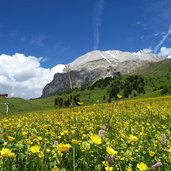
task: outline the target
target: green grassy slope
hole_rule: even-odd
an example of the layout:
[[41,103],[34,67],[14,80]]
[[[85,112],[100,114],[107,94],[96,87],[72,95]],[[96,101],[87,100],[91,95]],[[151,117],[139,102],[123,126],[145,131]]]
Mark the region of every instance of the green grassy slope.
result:
[[152,64],[143,70],[140,71],[141,74],[147,79],[150,86],[151,87],[156,87],[154,88],[159,89],[161,86],[166,85],[170,85],[171,81],[171,59],[169,59],[155,63]]
[[9,103],[9,112],[12,113],[27,111],[40,110],[40,106],[36,104],[32,103],[28,100],[25,100],[21,98],[7,98],[5,99],[0,99],[0,114],[5,114],[6,108],[7,107],[3,104],[1,103]]
[[[163,85],[170,85],[171,81],[171,59],[166,60],[162,61],[155,63],[154,63],[144,69],[140,70],[139,73],[140,74],[148,80],[148,84],[147,89],[148,89],[148,93],[141,96],[135,97],[135,99],[141,98],[145,98],[161,96],[159,88]],[[0,103],[8,102],[11,110],[10,112],[17,113],[21,112],[46,110],[53,109],[55,108],[54,103],[54,101],[57,96],[53,96],[45,98],[39,99],[26,100],[19,98],[14,98],[0,99]],[[76,94],[80,94],[80,100],[84,102],[86,105],[99,102],[104,102],[103,97],[106,93],[106,89],[96,89],[92,90],[87,90],[81,91],[79,90],[72,92],[72,95]],[[5,105],[0,104],[0,114],[4,114],[5,112]],[[65,101],[68,98],[70,94],[64,93],[62,96]],[[152,91],[155,90],[156,88],[156,91]]]
[[[36,99],[29,100],[25,100],[21,98],[12,98],[0,99],[0,111],[0,115],[1,115],[5,114],[6,110],[6,106],[3,104],[1,104],[2,103],[9,103],[9,108],[10,106],[9,112],[11,113],[15,113],[37,111],[46,110],[55,109],[54,102],[54,101],[57,96],[51,96],[51,97]],[[103,97],[106,91],[107,90],[102,90],[98,89],[100,90],[85,91],[81,91],[73,92],[73,96],[75,94],[80,94],[81,98],[79,99],[82,101],[86,104],[90,104],[98,102],[96,101],[103,102]],[[65,101],[69,96],[71,94],[63,94],[62,96],[64,99]]]

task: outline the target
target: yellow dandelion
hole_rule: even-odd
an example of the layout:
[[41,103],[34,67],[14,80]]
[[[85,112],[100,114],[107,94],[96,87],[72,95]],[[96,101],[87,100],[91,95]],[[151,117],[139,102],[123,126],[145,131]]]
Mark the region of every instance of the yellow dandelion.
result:
[[11,150],[7,148],[2,148],[1,152],[0,152],[2,157],[9,157],[11,153]]
[[109,162],[107,161],[103,161],[102,164],[107,167],[109,166]]
[[46,149],[46,153],[50,153],[51,150],[50,149]]
[[71,142],[76,145],[81,143],[80,142],[80,141],[74,139],[73,138]]
[[8,140],[10,141],[14,141],[16,139],[14,137],[10,136],[8,136]]
[[117,98],[121,99],[123,97],[121,95],[117,94]]
[[136,136],[132,135],[131,136],[130,134],[129,139],[131,142],[135,142],[139,140],[138,139]]
[[24,131],[23,131],[20,133],[24,136],[26,136],[28,133]]
[[15,153],[12,153],[12,151],[9,155],[10,158],[15,158],[16,157]]
[[140,171],[144,171],[148,169],[147,165],[143,162],[140,163],[139,164],[138,162],[137,167]]
[[35,145],[30,147],[30,151],[33,153],[39,153],[40,151],[40,146],[39,145]]
[[64,152],[68,151],[72,146],[69,144],[65,144],[61,143],[57,146],[59,151]]
[[113,169],[113,167],[105,167],[105,171],[112,171]]
[[38,154],[37,152],[37,156],[40,158],[43,158],[44,156],[43,152],[41,150]]
[[149,151],[149,155],[150,157],[154,157],[155,153],[154,151]]
[[3,145],[3,146],[7,146],[8,142],[4,142]]
[[41,138],[40,136],[36,138],[40,141],[42,140],[42,137]]
[[106,147],[106,152],[110,155],[114,155],[118,154],[118,152],[114,150],[114,149],[110,147]]
[[127,171],[133,171],[132,168],[133,167],[129,167],[128,166]]
[[93,143],[98,145],[102,143],[101,140],[101,138],[97,135],[91,135],[90,138]]
[[83,105],[85,103],[81,102],[77,102],[79,106],[80,105]]

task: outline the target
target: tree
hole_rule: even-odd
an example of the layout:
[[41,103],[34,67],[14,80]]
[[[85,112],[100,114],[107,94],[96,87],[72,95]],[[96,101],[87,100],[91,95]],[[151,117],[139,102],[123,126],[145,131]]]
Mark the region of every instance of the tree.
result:
[[161,91],[160,93],[163,94],[165,94],[169,93],[169,88],[166,84]]
[[78,102],[80,102],[80,94],[76,94],[73,98],[73,100],[76,106],[77,104],[79,106]]
[[73,88],[73,83],[71,77],[71,69],[70,64],[66,64],[68,65],[65,65],[64,72],[66,72],[69,80],[70,89],[72,90]]
[[125,98],[128,98],[129,96],[129,92],[130,92],[129,88],[125,87],[127,88],[124,88],[123,94]]
[[57,106],[62,107],[63,105],[63,98],[61,97],[57,97],[56,99],[55,97],[54,105]]
[[107,100],[106,99],[106,95],[103,96],[103,101]]

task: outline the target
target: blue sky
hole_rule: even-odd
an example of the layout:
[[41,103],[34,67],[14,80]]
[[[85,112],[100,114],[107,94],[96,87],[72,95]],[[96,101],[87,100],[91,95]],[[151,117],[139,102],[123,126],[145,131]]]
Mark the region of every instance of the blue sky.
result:
[[59,64],[66,64],[71,62],[78,57],[92,50],[117,50],[134,52],[145,49],[157,54],[164,56],[171,56],[171,0],[0,0],[0,88],[0,92],[7,93],[12,97],[17,97],[30,98],[39,97],[45,85],[51,81],[56,72],[62,72],[64,66]]
[[[154,50],[162,39],[164,35],[166,35],[171,24],[171,0],[86,0],[8,0],[0,0],[0,37],[1,43],[0,50],[0,54],[9,54],[11,55],[17,52],[27,55],[32,55],[46,59],[42,64],[45,67],[52,67],[59,63],[66,63],[70,62],[77,57],[95,49],[104,50],[114,49],[126,51],[136,51],[147,48]],[[171,38],[169,35],[161,46],[171,47]],[[158,52],[160,47],[155,51]]]

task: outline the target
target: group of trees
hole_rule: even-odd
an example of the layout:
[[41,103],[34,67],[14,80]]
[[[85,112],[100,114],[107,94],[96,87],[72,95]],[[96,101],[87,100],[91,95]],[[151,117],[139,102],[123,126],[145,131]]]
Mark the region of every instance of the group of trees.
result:
[[144,94],[145,92],[144,85],[145,87],[145,81],[143,77],[138,75],[132,75],[125,78],[121,77],[116,78],[115,80],[111,82],[110,86],[108,88],[109,98],[117,98],[117,94],[121,94],[124,96],[122,97],[128,98],[132,93],[134,90],[134,96],[135,96],[142,93]]
[[[112,78],[113,77],[107,77],[103,79],[101,79],[95,82],[94,84],[90,85],[85,85],[79,89],[79,91],[90,90],[101,89],[105,89],[107,90],[105,95],[102,97],[105,102],[110,102],[113,100],[111,99],[116,99],[118,98],[118,94],[122,95],[122,97],[127,98],[131,95],[132,96],[136,96],[140,94],[144,94],[145,93],[145,89],[146,81],[141,75],[137,75],[123,76],[119,75]],[[64,98],[61,96],[56,97],[54,102],[55,106],[62,107],[68,107],[76,105],[78,106],[80,101],[80,94],[77,94],[73,95],[75,90],[76,89],[70,89],[70,93],[68,93],[69,97],[67,99],[66,97]]]
[[62,96],[59,96],[55,98],[54,105],[57,107],[70,107],[76,105],[77,106],[81,105],[79,104],[80,100],[80,94],[75,94],[77,95],[71,95],[67,98],[64,99]]
[[145,80],[142,76],[138,75],[133,75],[129,76],[122,76],[112,77],[114,78],[109,77],[102,79],[99,80],[92,85],[89,89],[102,88],[106,88],[107,86],[107,94],[109,95],[109,99],[115,98],[115,99],[117,98],[117,94],[122,94],[123,97],[128,98],[134,91],[134,96],[139,95],[137,94],[145,93]]
[[170,85],[165,85],[161,87],[161,91],[160,92],[162,95],[167,94],[171,94],[171,85],[169,86]]

